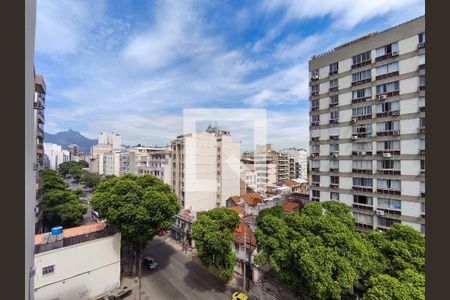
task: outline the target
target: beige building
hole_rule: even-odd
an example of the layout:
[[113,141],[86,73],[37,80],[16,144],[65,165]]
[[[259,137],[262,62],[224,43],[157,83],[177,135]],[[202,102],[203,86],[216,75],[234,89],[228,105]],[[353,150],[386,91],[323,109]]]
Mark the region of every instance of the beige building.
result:
[[120,260],[121,234],[107,227],[105,223],[97,223],[66,229],[60,234],[45,233],[35,236],[35,268],[36,272],[34,280],[34,296],[35,300],[60,299],[94,299],[103,294],[116,289],[120,287]]
[[364,231],[385,230],[395,223],[407,224],[419,231],[425,233],[425,17],[423,16],[381,32],[376,32],[338,47],[326,53],[315,56],[309,61],[309,69],[311,73],[310,90],[311,117],[310,132],[311,160],[311,200],[316,201],[336,200],[351,206],[359,228]]
[[120,134],[112,132],[103,132],[99,134],[98,143],[99,144],[107,144],[112,146],[112,149],[121,149],[122,140]]
[[170,160],[172,151],[170,146],[164,147],[149,147],[141,146],[139,147],[132,147],[128,149],[126,155],[122,155],[122,159],[127,161],[123,161],[121,162],[123,173],[130,173],[138,176],[143,175],[152,175],[158,178],[167,184],[171,185],[171,167]]
[[182,208],[188,208],[194,211],[201,211],[223,206],[228,198],[233,195],[239,194],[240,188],[240,165],[239,161],[240,151],[240,144],[233,141],[230,132],[211,126],[205,130],[179,136],[171,143],[172,147],[172,189],[179,199]]
[[93,145],[91,148],[91,158],[89,164],[89,171],[93,173],[96,173],[100,175],[103,175],[104,171],[104,155],[107,153],[111,152],[112,148],[112,145],[108,144],[96,144],[98,145]]
[[121,150],[111,150],[111,151],[104,153],[103,154],[103,175],[108,176],[112,175],[116,176],[120,176],[120,156]]

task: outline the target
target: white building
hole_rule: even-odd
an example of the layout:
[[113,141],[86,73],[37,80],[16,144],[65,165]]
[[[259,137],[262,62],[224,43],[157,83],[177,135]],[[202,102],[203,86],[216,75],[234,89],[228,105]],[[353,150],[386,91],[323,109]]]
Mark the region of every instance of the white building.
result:
[[122,159],[128,161],[122,161],[121,163],[123,172],[133,174],[138,176],[143,175],[152,175],[158,178],[165,183],[171,185],[171,166],[170,162],[171,152],[172,151],[170,146],[166,147],[150,147],[140,146],[138,147],[132,147],[127,150],[127,155],[122,155]]
[[112,146],[112,149],[119,149],[121,148],[122,140],[120,134],[112,132],[111,133],[107,132],[103,132],[99,134],[98,143],[99,144],[107,144]]
[[195,211],[201,211],[224,206],[226,201],[230,196],[239,194],[240,190],[240,164],[239,160],[240,152],[240,144],[233,141],[230,132],[209,126],[206,130],[178,136],[172,143],[172,190],[177,196],[180,202],[181,208],[189,208]]
[[294,179],[299,178],[303,179],[307,179],[307,150],[303,149],[291,148],[287,148],[289,149],[284,149],[280,152],[285,153],[288,155],[289,165],[289,179],[293,180]]
[[418,18],[381,32],[371,34],[338,47],[329,52],[313,57],[309,63],[311,78],[310,86],[311,116],[310,138],[311,154],[311,200],[321,201],[332,200],[340,201],[351,206],[360,230],[384,230],[396,223],[406,224],[424,233],[425,229],[425,47],[425,16]]
[[45,158],[48,164],[47,166],[49,169],[56,170],[61,163],[70,161],[70,152],[67,150],[62,150],[62,147],[59,145],[51,143],[43,143],[44,151]]
[[35,263],[34,296],[35,300],[60,299],[94,299],[98,296],[120,287],[120,245],[121,235],[105,227],[104,222],[65,229],[62,234],[54,235],[48,233],[35,236]]
[[104,171],[104,155],[107,153],[111,152],[113,148],[111,144],[96,144],[98,145],[93,145],[91,148],[91,158],[89,164],[90,172],[100,174],[98,175],[103,175]]
[[120,158],[121,150],[110,150],[112,151],[108,152],[102,154],[103,160],[103,172],[102,174],[106,176],[112,175],[116,176],[120,176]]

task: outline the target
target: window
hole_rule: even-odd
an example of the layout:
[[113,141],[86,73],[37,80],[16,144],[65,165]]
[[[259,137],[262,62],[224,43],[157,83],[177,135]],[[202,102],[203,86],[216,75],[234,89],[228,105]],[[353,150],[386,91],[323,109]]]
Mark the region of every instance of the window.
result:
[[312,115],[311,118],[311,124],[312,126],[319,125],[320,119],[320,115]]
[[399,101],[393,101],[395,102],[391,102],[381,103],[377,104],[377,114],[381,114],[390,112],[394,111],[398,111],[400,110],[400,106]]
[[377,206],[381,208],[396,209],[401,209],[401,201],[399,200],[390,199],[382,198],[378,198],[377,201]]
[[401,221],[396,219],[392,219],[378,216],[378,226],[387,227],[389,227],[397,223],[401,223]]
[[397,191],[401,189],[401,181],[399,180],[381,179],[378,179],[377,181],[377,185],[378,189],[394,190],[398,190]]
[[420,191],[423,198],[425,195],[425,182],[420,182]]
[[[368,79],[371,79],[371,69],[359,72],[352,74],[352,83],[354,83],[366,80]],[[371,80],[367,80],[369,81]]]
[[316,154],[314,153],[318,154],[319,153],[320,145],[314,144],[316,145],[311,145],[311,153]]
[[425,97],[420,97],[419,100],[419,108],[425,108]]
[[425,75],[420,75],[419,80],[419,85],[420,87],[424,87],[425,85]]
[[355,218],[356,222],[372,225],[373,225],[373,215],[369,215],[360,213],[353,212],[353,217]]
[[376,68],[376,73],[377,79],[380,79],[388,77],[383,75],[393,74],[396,73],[397,75],[399,71],[399,67],[398,62],[394,62]]
[[330,96],[330,101],[329,105],[330,107],[334,107],[338,105],[338,95],[332,95],[334,96]]
[[421,224],[421,233],[424,234],[425,234],[425,224]]
[[339,111],[332,111],[334,112],[330,112],[330,124],[332,121],[337,122],[339,118]]
[[423,32],[418,35],[419,41],[419,43],[425,43],[425,32]]
[[376,49],[376,61],[380,61],[394,55],[398,54],[398,42],[397,42],[390,44]]
[[52,265],[42,268],[42,275],[46,275],[49,274],[54,273],[54,269],[55,265]]
[[419,148],[422,150],[425,150],[425,144],[426,146],[425,139],[420,139],[420,144]]
[[354,91],[352,91],[352,100],[364,98],[373,96],[372,95],[371,88],[364,88],[366,89],[361,89]]
[[352,151],[372,151],[372,143],[370,142],[364,142],[362,143],[353,143],[352,146]]
[[399,91],[399,81],[396,81],[388,83],[379,85],[376,86],[376,93],[378,94],[389,93]]
[[333,184],[339,184],[339,177],[337,176],[330,176],[330,183]]
[[421,66],[419,65],[424,65],[425,63],[425,54],[421,54],[420,56],[419,54],[418,61],[418,65]]
[[353,177],[353,186],[371,187],[373,186],[373,182],[372,178],[371,178]]
[[330,170],[335,169],[339,169],[339,161],[337,160],[330,160]]
[[355,126],[352,127],[352,131],[354,135],[364,135],[368,134],[372,132],[372,124],[370,123],[368,124],[359,124]]
[[371,117],[372,111],[372,106],[370,105],[368,106],[367,106],[355,108],[352,109],[352,117],[368,116],[369,114]]
[[311,109],[314,110],[318,110],[319,108],[319,99],[314,99],[316,100],[312,100],[311,103]]
[[315,198],[320,198],[320,191],[316,190],[312,190],[312,197]]
[[320,176],[318,175],[312,175],[311,177],[311,181],[314,183],[320,183]]
[[354,195],[353,198],[353,202],[359,204],[369,205],[372,206],[373,204],[373,198],[371,197],[360,195]]
[[353,160],[352,163],[352,168],[356,170],[372,170],[372,161],[370,160]]
[[330,200],[340,201],[339,200],[339,193],[335,192],[330,192]]
[[331,139],[337,139],[339,136],[339,127],[333,127],[329,129],[329,135]]
[[316,80],[319,79],[319,69],[314,69],[316,70],[312,70],[311,73],[311,78],[312,80]]
[[317,169],[317,171],[320,167],[320,160],[312,160],[311,163],[311,168],[313,169]]
[[337,79],[330,80],[329,85],[330,85],[330,89],[333,88],[338,87],[338,79],[336,78]]
[[366,52],[352,57],[352,66],[358,66],[368,62],[371,61],[371,51],[368,51]]
[[400,151],[400,141],[380,141],[382,142],[377,142],[377,151]]
[[314,139],[318,139],[320,136],[320,130],[311,130],[311,138]]
[[400,130],[400,122],[398,121],[389,121],[385,122],[381,122],[377,123],[377,133],[381,133],[386,132],[391,133],[392,131],[396,131]]
[[400,160],[378,160],[377,164],[377,168],[383,170],[400,170]]
[[314,95],[314,93],[319,93],[319,86],[317,83],[316,85],[312,85],[311,87],[311,91]]
[[329,65],[329,75],[337,74],[338,72],[338,62],[334,63],[333,63]]
[[339,144],[330,144],[330,154],[337,153],[339,152]]
[[425,117],[420,117],[419,121],[420,125],[420,128],[424,129],[425,127]]
[[239,244],[235,242],[234,245],[235,252],[239,252]]
[[425,160],[421,160],[420,163],[420,165],[421,171],[425,171]]

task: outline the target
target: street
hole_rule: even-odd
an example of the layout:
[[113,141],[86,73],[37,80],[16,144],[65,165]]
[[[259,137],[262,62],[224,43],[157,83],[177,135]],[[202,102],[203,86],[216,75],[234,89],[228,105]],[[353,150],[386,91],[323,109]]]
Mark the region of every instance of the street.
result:
[[92,196],[92,192],[88,189],[84,189],[82,185],[74,183],[72,179],[64,179],[64,183],[65,181],[67,183],[70,190],[75,190],[73,191],[80,189],[86,192],[86,199],[85,203],[87,204],[87,210],[86,214],[83,215],[83,220],[81,224],[82,225],[92,224],[97,222],[92,218],[91,212],[91,208],[89,204],[89,201]]
[[[181,253],[178,252],[159,238],[155,238],[143,252],[142,257],[151,256],[155,258],[158,263],[158,268],[154,271],[150,271],[143,266],[142,271],[142,300],[157,299],[194,299],[198,300],[207,299],[211,300],[230,299],[233,291],[226,286],[226,282],[222,281],[196,262],[191,260]],[[133,299],[137,295],[135,293],[125,299]]]

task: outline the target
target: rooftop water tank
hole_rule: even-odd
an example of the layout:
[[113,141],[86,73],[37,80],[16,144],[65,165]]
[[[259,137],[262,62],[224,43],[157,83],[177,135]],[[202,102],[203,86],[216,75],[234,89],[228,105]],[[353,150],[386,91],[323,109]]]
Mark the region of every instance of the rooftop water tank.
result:
[[62,234],[63,232],[63,227],[61,226],[57,226],[59,227],[53,227],[51,230],[51,234],[54,235]]

